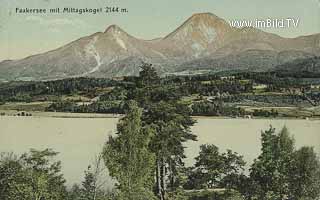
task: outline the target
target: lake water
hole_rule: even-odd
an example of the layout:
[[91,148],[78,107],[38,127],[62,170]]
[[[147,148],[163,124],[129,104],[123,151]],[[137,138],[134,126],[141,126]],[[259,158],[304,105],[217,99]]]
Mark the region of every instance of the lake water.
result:
[[[0,152],[13,152],[19,154],[26,152],[31,148],[42,150],[46,148],[51,148],[60,153],[57,158],[62,161],[62,169],[68,184],[79,183],[83,180],[84,171],[94,160],[95,155],[99,153],[108,136],[115,132],[118,119],[114,118],[61,118],[39,117],[0,117]],[[193,159],[198,153],[200,145],[208,143],[217,145],[223,151],[230,149],[237,152],[243,156],[249,165],[260,153],[260,134],[261,130],[268,129],[270,124],[278,130],[286,125],[290,132],[295,138],[297,148],[305,145],[314,146],[316,151],[320,154],[320,121],[296,120],[278,120],[256,119],[224,119],[200,118],[192,130],[198,137],[198,142],[188,142],[185,144],[187,157],[186,161],[187,165],[193,164]]]

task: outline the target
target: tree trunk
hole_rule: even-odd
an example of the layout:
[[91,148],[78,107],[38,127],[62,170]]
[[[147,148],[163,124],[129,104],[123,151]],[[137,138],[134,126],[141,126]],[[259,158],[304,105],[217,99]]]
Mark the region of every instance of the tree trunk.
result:
[[159,160],[157,158],[157,162],[156,175],[157,188],[158,196],[160,200],[164,200],[162,193],[162,189],[161,178],[161,165]]
[[162,195],[162,199],[165,200],[166,192],[167,188],[166,187],[166,165],[165,160],[166,159],[162,158],[161,167],[161,176],[160,174],[161,180]]
[[168,165],[169,171],[168,171],[170,183],[171,184],[167,187],[170,187],[171,192],[172,191],[174,190],[174,186],[176,179],[176,177],[177,173],[175,168],[174,167],[174,161],[172,160],[170,160]]

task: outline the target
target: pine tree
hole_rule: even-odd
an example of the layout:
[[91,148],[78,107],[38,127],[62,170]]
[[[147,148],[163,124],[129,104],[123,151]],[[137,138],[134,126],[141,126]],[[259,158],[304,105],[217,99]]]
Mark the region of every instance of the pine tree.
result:
[[152,138],[150,144],[150,150],[155,154],[156,158],[155,175],[158,197],[162,200],[166,198],[166,194],[168,190],[174,190],[176,185],[175,183],[177,179],[179,168],[184,166],[183,160],[185,157],[183,143],[189,140],[196,140],[196,136],[192,134],[190,128],[195,122],[191,117],[191,110],[188,103],[182,101],[178,89],[173,86],[169,86],[161,83],[161,81],[154,68],[149,64],[144,64],[136,82],[136,87],[132,89],[128,97],[136,100],[143,109],[142,119],[143,123],[143,126],[151,127],[155,133]]

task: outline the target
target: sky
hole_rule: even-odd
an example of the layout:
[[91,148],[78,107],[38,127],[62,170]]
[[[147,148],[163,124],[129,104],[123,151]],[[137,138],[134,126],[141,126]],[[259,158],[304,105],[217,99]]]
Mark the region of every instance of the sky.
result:
[[[320,33],[320,0],[205,0],[89,0],[0,0],[0,60],[13,59],[18,59],[55,49],[77,39],[100,31],[101,32],[111,25],[116,24],[133,36],[144,39],[151,39],[165,36],[173,31],[194,13],[210,12],[228,21],[233,20],[277,19],[290,18],[299,19],[299,24],[297,27],[285,28],[265,28],[264,31],[275,33],[283,37],[294,37],[313,34]],[[21,8],[62,8],[66,7],[83,8],[117,7],[121,8],[125,8],[129,11],[125,13],[102,13],[94,15],[92,14],[67,14],[63,13],[55,14],[50,13],[44,14],[22,14],[16,13],[16,7]]]

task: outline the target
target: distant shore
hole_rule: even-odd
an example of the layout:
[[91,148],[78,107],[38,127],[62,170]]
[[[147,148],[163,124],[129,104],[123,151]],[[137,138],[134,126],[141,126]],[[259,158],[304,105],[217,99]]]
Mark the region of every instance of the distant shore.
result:
[[5,113],[4,117],[5,116],[9,116],[24,117],[44,117],[63,118],[118,118],[122,116],[123,115],[117,114],[109,114],[91,113],[77,113],[59,112],[51,112],[33,111],[27,111],[25,112],[32,115],[30,116],[18,116],[17,114],[22,111],[12,110],[0,110],[0,113]]
[[[114,114],[110,113],[106,114],[98,113],[78,113],[58,112],[54,112],[32,111],[25,111],[26,115],[27,114],[31,116],[18,116],[18,114],[22,112],[21,111],[15,110],[0,110],[0,113],[4,113],[5,114],[1,116],[6,116],[27,117],[42,117],[63,118],[119,118],[123,116],[122,114]],[[277,118],[271,117],[254,117],[250,118],[240,117],[218,116],[191,116],[195,119],[240,119],[255,120],[260,119],[281,120],[320,120],[320,118],[318,117],[275,117]]]

